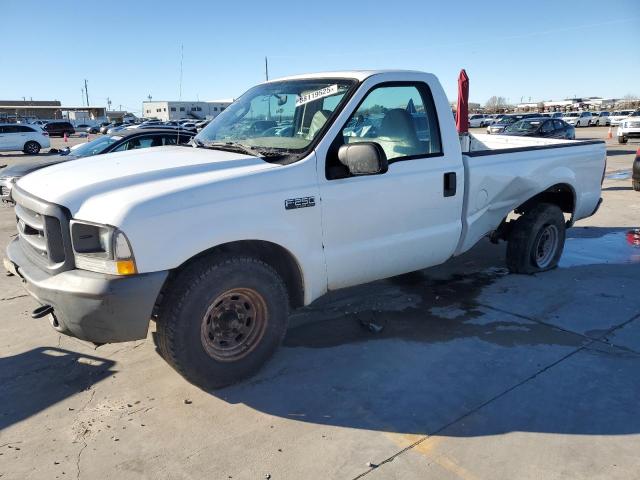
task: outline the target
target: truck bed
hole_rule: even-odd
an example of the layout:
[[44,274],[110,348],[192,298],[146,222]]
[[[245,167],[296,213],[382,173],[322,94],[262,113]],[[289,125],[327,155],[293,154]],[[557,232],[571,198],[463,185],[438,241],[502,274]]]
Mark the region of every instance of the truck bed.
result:
[[513,136],[481,134],[470,136],[470,149],[462,154],[465,173],[465,193],[462,218],[463,230],[455,255],[465,252],[479,240],[490,233],[512,211],[537,193],[560,186],[573,192],[575,204],[573,220],[578,220],[592,214],[599,204],[602,175],[593,172],[604,172],[606,160],[606,146],[604,141],[577,141]]

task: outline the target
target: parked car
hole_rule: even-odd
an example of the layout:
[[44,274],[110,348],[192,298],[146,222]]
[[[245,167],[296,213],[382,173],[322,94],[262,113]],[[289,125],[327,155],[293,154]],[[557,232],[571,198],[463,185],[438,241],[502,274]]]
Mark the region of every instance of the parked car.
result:
[[627,143],[628,139],[633,138],[640,138],[640,109],[639,111],[634,112],[619,123],[617,130],[617,135],[618,143],[622,144]]
[[128,124],[122,123],[121,124],[109,127],[106,131],[106,134],[111,135],[124,130],[128,128],[129,126]]
[[613,126],[618,126],[622,120],[626,118],[634,112],[633,110],[622,110],[618,111],[614,111],[610,116],[610,125]]
[[592,112],[592,118],[590,124],[594,126],[610,126],[610,112],[606,111],[601,111],[599,112]]
[[640,191],[640,148],[638,148],[635,159],[633,164],[632,179],[632,186],[635,191]]
[[[306,305],[330,291],[438,265],[466,251],[486,236],[508,241],[506,264],[512,272],[530,274],[555,268],[563,251],[566,229],[576,221],[591,216],[599,207],[606,152],[605,142],[520,138],[516,149],[506,135],[471,143],[471,149],[462,153],[460,139],[449,116],[450,104],[435,75],[402,71],[355,71],[275,80],[250,89],[194,138],[195,149],[168,147],[116,154],[49,167],[23,177],[14,188],[18,234],[8,245],[5,265],[41,304],[31,316],[48,317],[57,331],[99,344],[147,338],[150,317],[155,318],[157,344],[162,356],[191,382],[205,389],[223,387],[253,374],[272,356],[285,334],[290,310]],[[240,128],[255,121],[253,109],[276,96],[282,100],[283,116],[293,119],[292,137],[259,137],[265,129]],[[343,128],[354,118],[379,115],[377,134],[344,135]],[[425,115],[428,141],[420,139],[407,107],[409,100]],[[38,221],[33,215],[45,215],[51,222]]]
[[101,127],[98,125],[92,125],[94,126],[89,126],[85,129],[86,133],[92,134],[96,134],[99,133]]
[[496,122],[488,126],[486,130],[487,134],[498,134],[502,133],[507,126],[512,124],[520,120],[527,118],[531,118],[536,117],[536,114],[506,114]]
[[204,121],[197,122],[196,125],[196,130],[199,132],[209,124],[211,120],[202,120]]
[[175,130],[157,129],[150,130],[127,132],[122,134],[101,136],[90,142],[78,144],[58,155],[46,157],[33,162],[15,164],[7,167],[0,171],[0,185],[2,189],[0,199],[5,203],[11,203],[11,191],[13,184],[26,174],[48,166],[81,158],[113,152],[127,151],[151,147],[171,145],[186,145],[192,140],[193,134],[180,132]]
[[550,118],[562,118],[563,114],[564,116],[563,112],[550,112]]
[[544,117],[534,117],[521,120],[507,126],[502,133],[503,135],[526,136],[549,138],[567,139],[571,140],[575,139],[575,128],[560,119],[552,119]]
[[489,116],[484,114],[473,114],[469,116],[469,127],[475,128],[479,127],[483,127],[487,124],[485,122],[487,121]]
[[586,127],[590,126],[592,116],[591,112],[582,111],[580,112],[570,112],[566,113],[562,118],[562,120],[571,125],[575,127]]
[[0,126],[0,151],[22,151],[26,154],[37,154],[43,148],[50,148],[50,143],[49,134],[36,125],[2,123]]
[[114,122],[110,123],[103,124],[100,128],[99,132],[106,135],[109,129],[123,125],[123,122]]
[[62,137],[66,134],[67,136],[71,135],[75,133],[75,129],[70,122],[65,122],[61,121],[59,122],[50,122],[44,125],[43,129],[48,133],[50,137],[58,136]]

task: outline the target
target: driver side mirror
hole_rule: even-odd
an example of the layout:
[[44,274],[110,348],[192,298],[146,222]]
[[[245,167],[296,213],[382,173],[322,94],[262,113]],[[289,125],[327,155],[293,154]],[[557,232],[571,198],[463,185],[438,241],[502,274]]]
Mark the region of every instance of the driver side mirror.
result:
[[346,166],[352,175],[368,175],[385,173],[388,169],[388,163],[385,152],[379,144],[375,142],[359,142],[361,143],[346,144],[341,146],[338,151],[338,158],[342,164]]

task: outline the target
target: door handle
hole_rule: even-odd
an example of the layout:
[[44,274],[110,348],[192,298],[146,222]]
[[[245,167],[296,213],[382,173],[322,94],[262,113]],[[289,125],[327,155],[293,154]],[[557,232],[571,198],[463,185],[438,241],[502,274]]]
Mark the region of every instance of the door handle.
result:
[[456,172],[448,172],[444,174],[444,184],[443,193],[444,197],[456,196],[457,184]]

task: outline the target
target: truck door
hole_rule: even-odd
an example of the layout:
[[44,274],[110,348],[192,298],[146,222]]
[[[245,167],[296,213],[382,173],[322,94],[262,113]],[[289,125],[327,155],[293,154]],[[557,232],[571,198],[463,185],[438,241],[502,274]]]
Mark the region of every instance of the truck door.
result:
[[[425,82],[393,82],[376,85],[366,94],[329,148],[326,157],[324,177],[319,171],[324,243],[329,290],[408,272],[441,263],[454,253],[462,228],[461,216],[463,196],[463,169],[460,151],[445,152],[442,144],[438,117],[430,89]],[[365,141],[380,143],[390,164],[386,173],[353,177],[337,158],[340,145]]]

